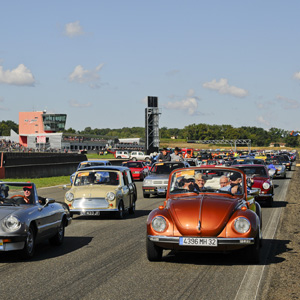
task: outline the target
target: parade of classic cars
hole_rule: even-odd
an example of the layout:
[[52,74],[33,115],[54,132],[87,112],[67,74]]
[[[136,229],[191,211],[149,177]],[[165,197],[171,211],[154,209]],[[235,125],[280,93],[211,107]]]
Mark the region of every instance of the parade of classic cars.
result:
[[[283,153],[268,154],[265,159],[255,159],[255,154],[240,156],[235,155],[221,156],[214,153],[210,159],[203,159],[194,155],[193,160],[197,161],[196,166],[190,166],[191,157],[173,161],[157,161],[152,155],[152,166],[148,168],[144,161],[121,159],[122,166],[112,166],[109,161],[93,160],[80,163],[76,172],[71,175],[71,187],[65,186],[66,191],[64,203],[57,202],[53,199],[42,199],[38,195],[34,183],[26,183],[0,182],[1,190],[0,210],[2,222],[0,237],[0,251],[20,250],[23,257],[30,258],[34,255],[35,244],[48,238],[52,244],[62,244],[64,237],[64,230],[71,222],[71,216],[76,214],[93,217],[100,216],[104,213],[111,213],[113,217],[122,218],[128,213],[133,215],[136,209],[137,195],[137,188],[134,180],[143,180],[142,190],[144,198],[148,198],[152,195],[166,198],[163,205],[149,214],[147,224],[147,256],[150,261],[161,260],[163,249],[182,251],[202,251],[225,252],[245,248],[246,260],[256,264],[259,260],[259,250],[262,245],[262,217],[260,205],[265,199],[267,206],[272,206],[274,191],[272,179],[278,176],[286,178],[286,165],[292,166],[293,160],[287,153]],[[222,176],[227,178],[233,188],[231,176],[238,172],[241,179],[240,189],[238,193],[220,187],[219,181]],[[201,189],[190,189],[191,185],[196,185],[196,174],[205,176],[205,186]],[[30,188],[33,196],[30,203],[25,201],[27,197],[20,195],[19,188]],[[189,189],[178,181],[188,179]],[[135,168],[140,164],[140,170]]]

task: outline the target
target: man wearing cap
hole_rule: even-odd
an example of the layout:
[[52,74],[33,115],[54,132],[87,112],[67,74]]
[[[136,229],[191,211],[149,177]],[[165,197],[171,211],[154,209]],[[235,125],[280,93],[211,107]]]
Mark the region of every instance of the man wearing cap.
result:
[[169,153],[167,149],[168,148],[163,148],[162,152],[158,155],[157,160],[158,162],[162,162],[171,161],[171,158]]
[[221,188],[220,190],[223,191],[229,191],[233,194],[241,194],[241,186],[242,178],[240,173],[236,172],[229,176],[230,182],[231,183],[226,186]]
[[180,149],[177,147],[175,147],[174,151],[175,152],[170,155],[171,159],[171,161],[183,161],[183,159],[182,154],[178,153],[180,152]]
[[33,202],[32,187],[33,186],[24,186],[23,188],[25,199],[24,197],[24,201],[28,204],[32,204]]

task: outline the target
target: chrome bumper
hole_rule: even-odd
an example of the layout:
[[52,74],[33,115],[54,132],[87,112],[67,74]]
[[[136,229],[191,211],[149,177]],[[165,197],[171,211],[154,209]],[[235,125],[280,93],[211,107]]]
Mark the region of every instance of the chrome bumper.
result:
[[[219,245],[247,245],[254,244],[254,238],[217,238],[218,244]],[[158,243],[171,243],[180,245],[179,244],[179,237],[160,236],[156,236],[148,235],[148,239],[153,242]]]

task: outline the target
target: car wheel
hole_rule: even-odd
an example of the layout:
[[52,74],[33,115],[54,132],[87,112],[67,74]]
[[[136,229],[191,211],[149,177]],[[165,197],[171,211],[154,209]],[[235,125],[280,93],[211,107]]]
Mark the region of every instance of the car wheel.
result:
[[122,199],[119,203],[117,214],[117,218],[119,219],[123,219],[124,217],[125,212],[124,211],[124,205]]
[[35,250],[35,230],[33,226],[31,225],[28,230],[24,247],[21,251],[21,254],[24,259],[29,259],[33,257]]
[[60,225],[57,233],[53,237],[49,239],[50,244],[53,245],[58,246],[62,244],[64,240],[65,227],[65,223],[63,219]]
[[147,257],[149,261],[161,261],[162,257],[163,249],[157,246],[151,241],[146,236],[146,243]]
[[136,205],[136,201],[133,201],[132,205],[129,209],[129,214],[134,214],[135,213]]
[[150,194],[143,193],[143,197],[145,198],[149,198],[150,196]]
[[132,160],[135,161],[138,159],[135,157],[133,157]]
[[255,264],[259,263],[260,259],[260,250],[262,242],[261,241],[259,237],[259,235],[258,233],[255,239],[255,243],[252,245],[246,247],[244,255],[245,255],[245,258],[248,263]]
[[119,156],[115,157],[118,159],[121,159],[121,157]]

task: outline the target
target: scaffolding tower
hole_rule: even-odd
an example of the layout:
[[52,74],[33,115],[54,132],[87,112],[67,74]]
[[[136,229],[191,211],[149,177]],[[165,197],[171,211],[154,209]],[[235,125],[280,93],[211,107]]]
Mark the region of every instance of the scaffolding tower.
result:
[[159,150],[159,115],[162,113],[159,111],[158,104],[158,97],[156,97],[148,96],[148,106],[145,110],[145,146],[146,154],[150,154],[154,152],[158,152]]

